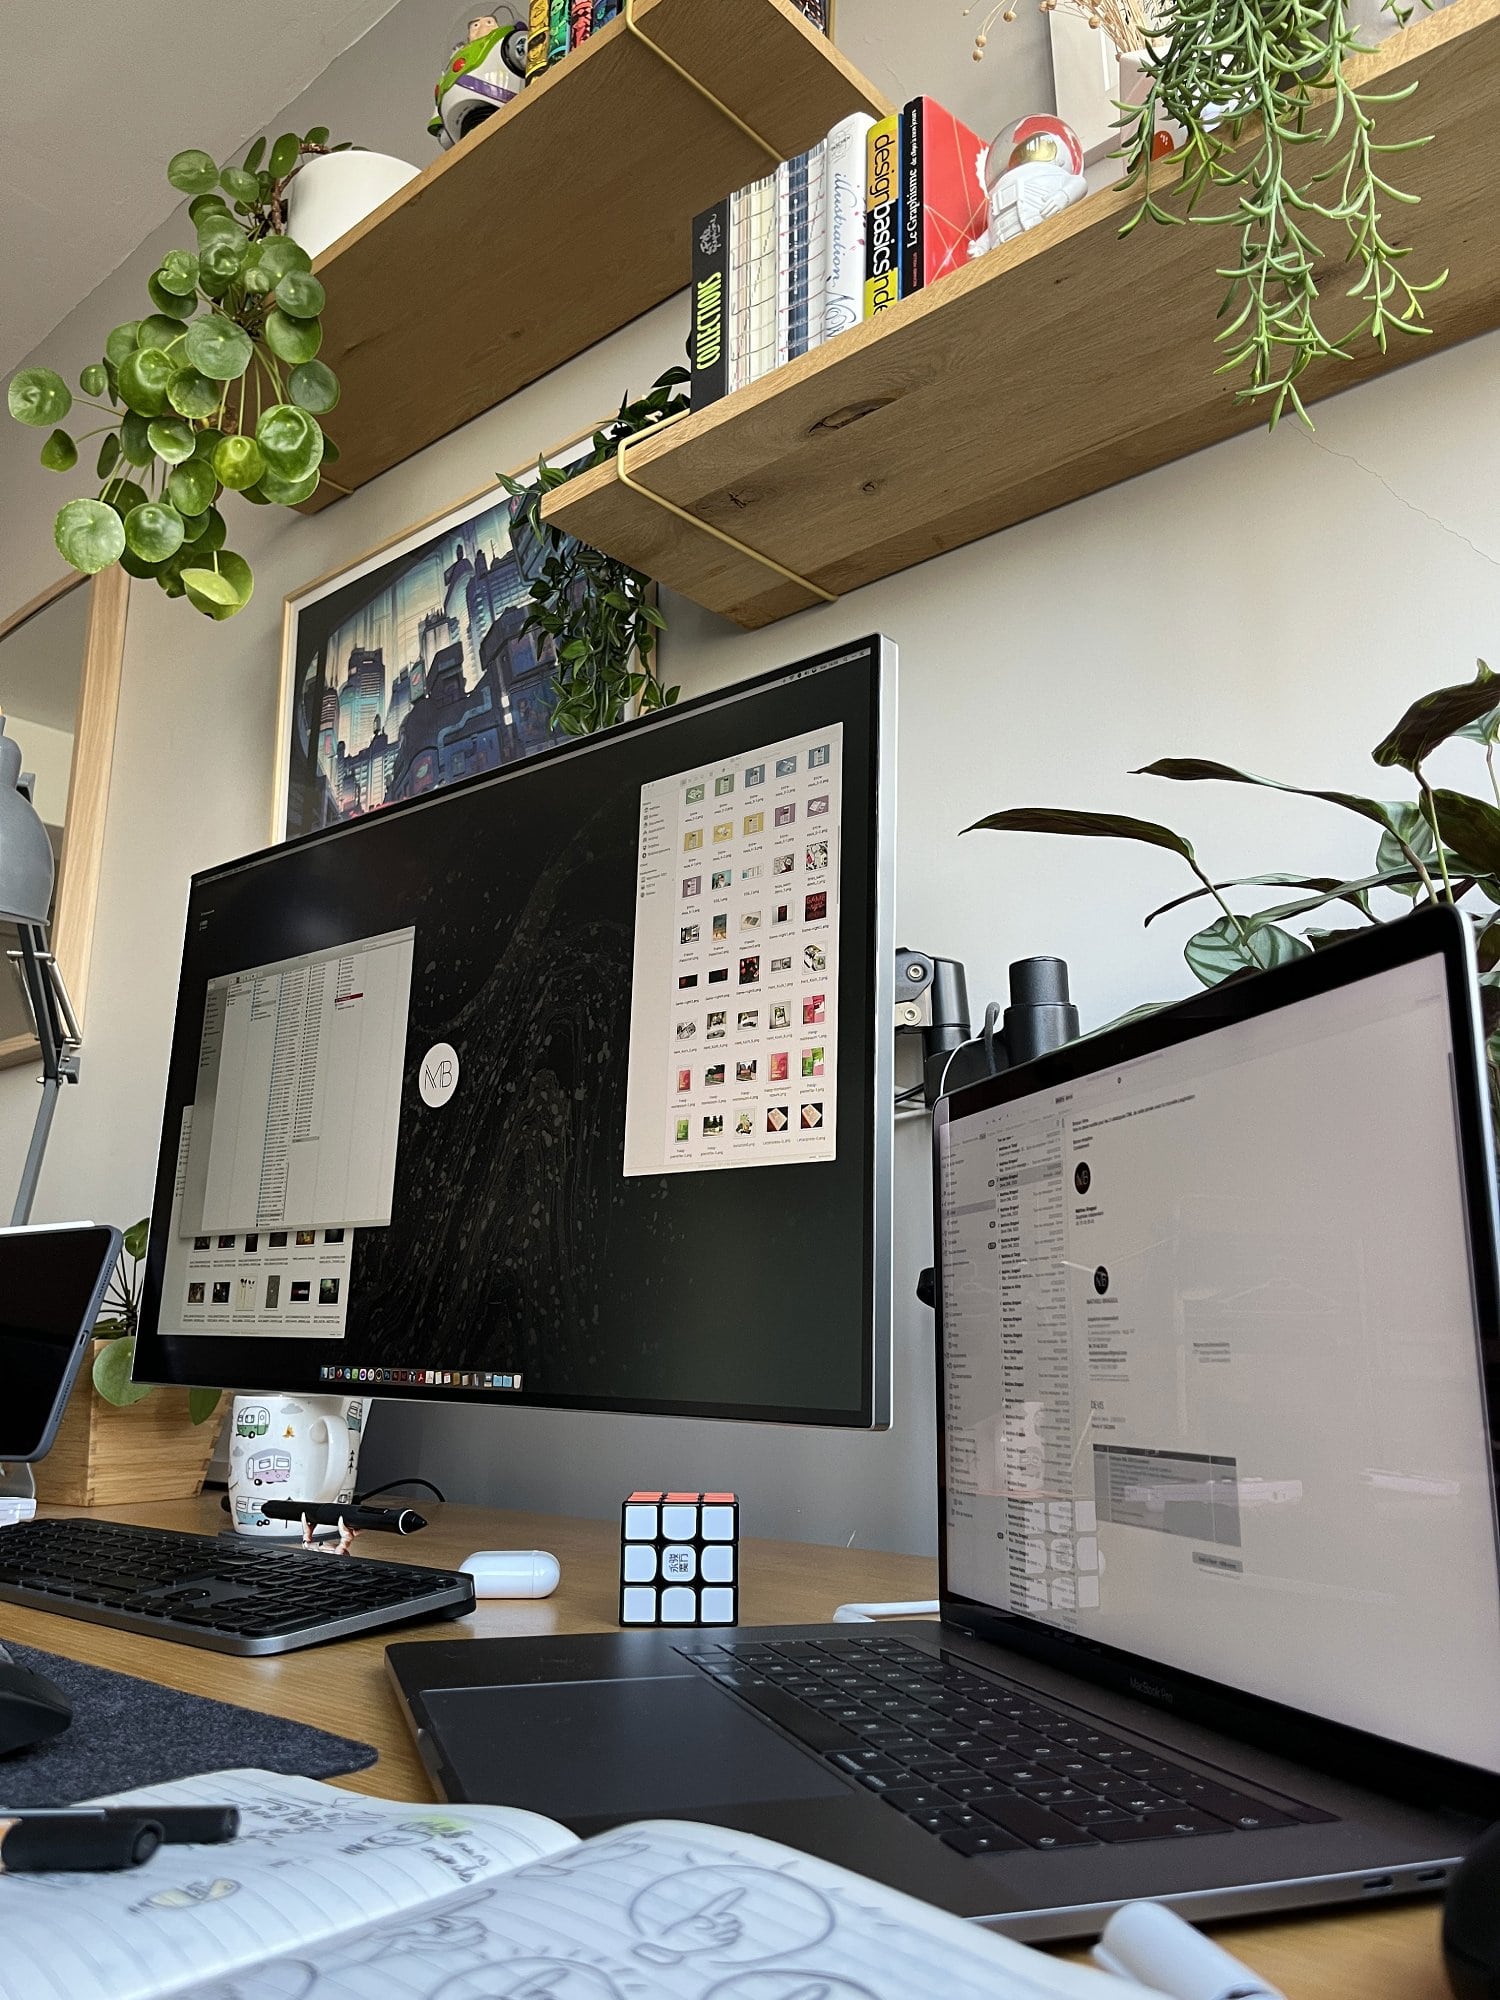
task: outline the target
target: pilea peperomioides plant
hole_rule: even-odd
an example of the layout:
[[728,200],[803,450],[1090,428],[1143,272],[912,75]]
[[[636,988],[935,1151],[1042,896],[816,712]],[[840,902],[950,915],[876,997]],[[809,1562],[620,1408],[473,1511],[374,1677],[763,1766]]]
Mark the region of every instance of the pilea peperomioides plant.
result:
[[[1492,1102],[1500,1128],[1500,781],[1494,757],[1500,738],[1500,680],[1481,660],[1475,680],[1440,689],[1417,700],[1371,754],[1377,766],[1408,772],[1416,787],[1415,799],[1382,801],[1339,790],[1306,788],[1266,779],[1218,762],[1192,758],[1164,758],[1136,773],[1182,782],[1216,781],[1257,786],[1323,801],[1359,816],[1379,830],[1372,870],[1361,878],[1275,873],[1215,881],[1205,871],[1188,839],[1164,825],[1123,815],[1044,808],[1018,808],[990,814],[970,828],[1132,840],[1175,852],[1189,865],[1200,886],[1150,912],[1145,924],[1202,898],[1212,898],[1223,914],[1188,939],[1183,956],[1204,986],[1290,961],[1401,914],[1419,900],[1460,905],[1470,916],[1476,936]],[[1455,737],[1482,745],[1493,802],[1477,794],[1431,784],[1425,766],[1433,751]],[[1232,908],[1228,893],[1251,888],[1293,890],[1294,897],[1248,913]],[[1334,927],[1303,925],[1300,935],[1286,926],[1335,905],[1357,921]]]
[[[241,165],[220,168],[208,153],[190,148],[171,159],[166,177],[189,201],[197,246],[170,251],[146,282],[152,313],[111,329],[100,360],[82,369],[77,399],[59,374],[45,366],[22,369],[8,384],[9,413],[22,423],[50,431],[39,456],[44,467],[66,473],[78,464],[80,443],[104,433],[96,461],[97,493],[66,502],[56,517],[53,537],[71,566],[89,575],[116,563],[215,619],[228,618],[248,603],[254,583],[249,563],[225,545],[226,525],[216,503],[227,488],[254,503],[297,506],[317,489],[321,467],[338,456],[318,422],[340,399],[337,379],[319,355],[324,290],[305,251],[286,233],[286,191],[306,155],[331,151],[326,127],[254,142]],[[76,437],[62,425],[77,405],[101,415],[105,421]]]

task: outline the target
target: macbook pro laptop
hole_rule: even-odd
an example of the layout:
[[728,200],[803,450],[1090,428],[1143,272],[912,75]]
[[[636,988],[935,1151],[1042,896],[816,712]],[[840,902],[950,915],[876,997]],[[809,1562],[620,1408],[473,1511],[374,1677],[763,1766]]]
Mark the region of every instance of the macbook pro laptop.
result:
[[446,1797],[530,1806],[587,1833],[643,1816],[697,1817],[779,1839],[1026,1939],[1088,1935],[1123,1900],[1153,1896],[1204,1919],[1437,1890],[1481,1825],[1500,1816],[1500,1570],[1484,1379],[1498,1327],[1494,1169],[1473,952],[1464,918],[1436,909],[1082,1041],[944,1100],[935,1116],[940,1623],[648,1632],[392,1646],[388,1661],[425,1759]]

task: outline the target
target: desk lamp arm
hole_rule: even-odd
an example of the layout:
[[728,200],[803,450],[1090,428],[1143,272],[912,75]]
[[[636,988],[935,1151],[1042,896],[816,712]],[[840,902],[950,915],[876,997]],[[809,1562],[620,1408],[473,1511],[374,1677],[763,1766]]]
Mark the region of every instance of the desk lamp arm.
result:
[[42,1096],[11,1219],[15,1227],[29,1222],[61,1085],[79,1081],[81,1029],[59,966],[48,944],[44,925],[24,923],[19,924],[19,948],[7,954],[16,966],[40,1048]]

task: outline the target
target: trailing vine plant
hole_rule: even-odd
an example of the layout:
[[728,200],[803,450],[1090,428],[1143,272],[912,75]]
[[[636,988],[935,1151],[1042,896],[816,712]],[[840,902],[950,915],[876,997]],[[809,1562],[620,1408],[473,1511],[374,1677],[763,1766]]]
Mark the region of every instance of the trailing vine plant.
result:
[[631,713],[647,713],[675,703],[680,689],[662,685],[654,653],[666,620],[651,599],[655,583],[642,572],[561,532],[543,519],[541,509],[547,494],[590,468],[613,460],[619,444],[689,409],[682,387],[691,378],[681,366],[661,375],[644,398],[623,401],[615,421],[594,433],[588,448],[561,467],[539,460],[534,479],[497,474],[501,488],[517,502],[513,531],[540,545],[544,560],[531,589],[532,605],[525,628],[549,636],[556,648],[554,727],[563,735],[585,735],[612,726]]
[[[1409,96],[1416,85],[1389,92],[1358,88],[1344,75],[1345,58],[1364,51],[1342,0],[1167,0],[1141,66],[1149,87],[1140,106],[1122,106],[1123,187],[1140,186],[1141,204],[1120,233],[1127,234],[1145,219],[1168,225],[1196,222],[1232,229],[1238,238],[1235,259],[1218,270],[1227,283],[1217,338],[1227,350],[1220,372],[1246,371],[1240,399],[1267,399],[1272,427],[1288,406],[1308,423],[1298,381],[1316,360],[1347,355],[1354,342],[1367,339],[1384,352],[1391,337],[1427,334],[1423,301],[1448,275],[1417,282],[1406,275],[1407,247],[1394,244],[1383,225],[1385,208],[1415,203],[1383,171],[1386,156],[1427,144],[1427,138],[1385,143],[1375,136],[1375,110]],[[1344,238],[1357,317],[1332,329],[1315,273],[1328,235]],[[1299,172],[1296,154],[1323,134],[1333,156],[1314,172]],[[1175,152],[1160,155],[1157,126],[1175,122],[1187,135]],[[1159,192],[1164,176],[1174,176],[1177,205],[1168,207]],[[1225,204],[1208,213],[1198,206],[1207,196]],[[1398,21],[1413,11],[1392,0]]]
[[[201,149],[179,152],[166,168],[169,184],[189,197],[196,249],[169,251],[145,285],[153,311],[110,330],[100,360],[82,369],[77,398],[60,375],[45,366],[22,369],[8,384],[9,413],[23,424],[49,430],[39,456],[45,468],[68,473],[78,464],[79,444],[103,433],[95,468],[98,492],[66,502],[54,520],[55,545],[73,568],[90,575],[119,562],[132,577],[153,579],[170,597],[185,597],[204,615],[223,620],[244,607],[254,587],[250,564],[225,545],[226,524],[216,503],[227,488],[255,504],[300,505],[319,486],[320,468],[338,455],[317,421],[339,401],[338,379],[318,357],[325,294],[306,253],[286,232],[286,193],[306,156],[331,151],[326,127],[256,140],[241,165],[220,166]],[[98,413],[105,421],[76,437],[62,425],[76,407]]]

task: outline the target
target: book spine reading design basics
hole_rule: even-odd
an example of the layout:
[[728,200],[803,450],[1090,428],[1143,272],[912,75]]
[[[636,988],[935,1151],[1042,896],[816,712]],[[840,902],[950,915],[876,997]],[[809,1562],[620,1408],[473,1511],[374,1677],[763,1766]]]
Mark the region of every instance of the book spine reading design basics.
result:
[[868,141],[865,290],[864,318],[871,318],[900,300],[901,247],[900,116],[893,114],[873,124]]
[[727,395],[730,385],[729,366],[730,351],[731,213],[734,197],[727,197],[695,219],[693,249],[691,356],[691,403],[695,411]]

